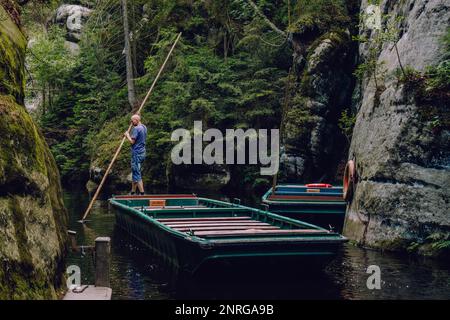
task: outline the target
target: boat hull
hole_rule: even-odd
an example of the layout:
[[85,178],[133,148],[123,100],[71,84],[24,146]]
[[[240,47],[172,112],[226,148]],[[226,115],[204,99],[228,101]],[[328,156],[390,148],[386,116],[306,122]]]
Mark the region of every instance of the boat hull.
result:
[[[342,247],[342,243],[347,241],[344,237],[338,236],[329,238],[320,236],[299,238],[291,237],[268,236],[242,237],[229,237],[215,238],[207,240],[175,232],[169,232],[147,215],[127,206],[112,201],[112,205],[116,218],[117,225],[152,250],[155,255],[159,256],[163,263],[178,271],[194,274],[211,266],[224,265],[243,265],[252,268],[266,265],[278,266],[298,264],[299,269],[311,268],[315,269],[324,267],[336,256]],[[239,209],[245,208],[239,205]],[[259,210],[247,208],[251,210]]]

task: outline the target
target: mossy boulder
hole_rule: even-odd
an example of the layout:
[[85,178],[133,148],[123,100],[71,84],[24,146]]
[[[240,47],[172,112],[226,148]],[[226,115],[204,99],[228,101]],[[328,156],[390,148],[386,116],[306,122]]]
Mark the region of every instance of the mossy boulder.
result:
[[64,259],[66,250],[66,236],[67,214],[62,201],[62,192],[57,167],[52,155],[40,131],[23,106],[24,88],[24,61],[26,42],[24,35],[8,13],[0,6],[0,162],[0,299],[56,299],[63,284]]
[[[344,157],[347,149],[345,137],[339,128],[338,123],[343,110],[346,110],[351,103],[351,95],[354,85],[354,79],[352,73],[357,49],[351,39],[351,32],[347,29],[337,29],[333,27],[328,31],[317,37],[308,44],[296,52],[297,56],[302,56],[301,63],[296,66],[298,81],[285,117],[285,137],[284,154],[281,159],[281,167],[283,179],[290,181],[320,181],[334,182],[337,168]],[[295,46],[299,49],[302,45]]]
[[26,46],[26,40],[24,36],[20,31],[8,12],[3,7],[3,0],[0,6],[0,72],[0,94],[10,94],[19,102],[23,102],[25,78],[24,76],[25,70],[25,57],[24,53]]

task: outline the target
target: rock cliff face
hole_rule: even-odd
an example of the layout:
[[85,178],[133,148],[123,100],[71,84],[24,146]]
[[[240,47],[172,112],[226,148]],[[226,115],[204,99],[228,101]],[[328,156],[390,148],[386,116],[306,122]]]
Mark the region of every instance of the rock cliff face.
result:
[[354,19],[356,6],[356,1],[348,1],[346,6],[339,2],[319,1],[317,5],[306,5],[300,9],[302,13],[298,19],[300,27],[294,27],[291,31],[293,35],[294,63],[296,79],[296,86],[292,88],[293,96],[284,120],[285,126],[284,133],[285,137],[281,161],[281,174],[282,180],[292,182],[333,182],[336,178],[337,167],[341,162],[345,162],[345,154],[348,147],[348,143],[338,126],[338,121],[343,110],[349,109],[351,102],[351,97],[354,86],[354,78],[352,74],[356,61],[357,49],[352,41],[352,35],[355,31]]
[[[436,130],[431,119],[422,117],[424,107],[418,103],[411,91],[394,76],[395,71],[400,65],[392,43],[384,45],[378,58],[378,63],[384,67],[384,86],[379,91],[377,100],[373,77],[361,83],[359,103],[356,107],[357,117],[349,154],[349,159],[355,159],[359,176],[354,198],[348,209],[344,234],[366,246],[394,249],[416,249],[425,254],[430,253],[434,243],[445,240],[450,230],[450,133],[447,126]],[[443,59],[443,47],[440,40],[447,31],[450,20],[450,9],[449,2],[444,0],[409,0],[407,1],[381,1],[381,13],[390,15],[390,19],[395,19],[400,16],[404,17],[398,24],[400,39],[397,44],[401,63],[423,72],[429,66],[437,63]],[[360,54],[363,58],[368,55],[371,41],[359,46]],[[364,0],[361,6],[361,12],[366,10],[368,3]],[[449,113],[448,105],[435,105],[427,107],[446,108]],[[360,34],[372,34],[367,30],[360,30]]]
[[58,172],[55,162],[41,133],[23,106],[24,90],[24,61],[26,40],[20,29],[13,20],[13,16],[9,7],[7,12],[0,4],[0,182],[0,299],[55,299],[62,284],[62,274],[64,267],[67,216],[63,204]]
[[55,21],[58,23],[65,24],[67,31],[67,39],[73,42],[78,42],[80,39],[83,21],[88,18],[92,11],[91,9],[78,5],[63,4],[57,9],[56,14]]

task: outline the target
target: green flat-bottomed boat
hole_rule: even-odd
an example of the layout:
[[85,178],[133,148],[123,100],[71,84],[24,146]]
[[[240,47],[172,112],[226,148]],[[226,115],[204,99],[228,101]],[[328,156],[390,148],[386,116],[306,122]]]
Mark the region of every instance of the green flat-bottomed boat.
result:
[[115,196],[109,200],[116,214],[116,223],[128,233],[146,245],[166,262],[178,269],[190,273],[195,273],[202,267],[212,262],[243,263],[251,267],[261,267],[266,263],[299,262],[299,268],[309,266],[322,267],[332,260],[347,239],[341,235],[319,227],[299,221],[235,203],[226,202],[203,198],[187,194],[173,195]]
[[280,184],[275,187],[275,192],[271,187],[262,198],[262,203],[268,206],[268,211],[273,213],[307,222],[328,229],[332,228],[335,231],[341,233],[343,228],[346,210],[346,202],[343,198],[343,188],[333,186],[329,184],[308,184],[304,185],[288,184]]

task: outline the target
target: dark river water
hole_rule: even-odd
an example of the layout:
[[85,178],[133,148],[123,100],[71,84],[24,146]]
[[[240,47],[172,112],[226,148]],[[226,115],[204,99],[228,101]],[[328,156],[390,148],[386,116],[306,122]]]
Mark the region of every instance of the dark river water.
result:
[[[93,245],[97,236],[111,236],[111,285],[113,292],[113,299],[450,299],[450,262],[445,262],[362,249],[349,244],[345,246],[344,251],[325,271],[313,274],[303,274],[295,271],[295,266],[286,266],[289,272],[277,270],[262,270],[258,265],[253,272],[244,273],[234,270],[216,270],[211,273],[194,278],[177,278],[171,270],[167,270],[150,251],[116,227],[114,215],[108,210],[107,198],[96,201],[89,217],[89,222],[84,225],[77,223],[89,203],[89,197],[86,193],[66,191],[64,195],[65,204],[69,211],[70,218],[69,229],[76,231],[78,244],[83,245]],[[94,271],[91,254],[70,253],[67,265],[76,265],[80,267],[83,284],[94,284]],[[372,265],[378,266],[381,271],[381,288],[369,290],[367,286],[368,277],[367,268]]]

